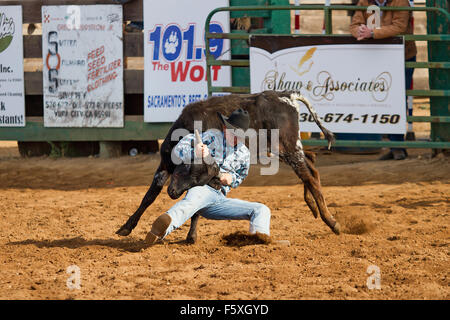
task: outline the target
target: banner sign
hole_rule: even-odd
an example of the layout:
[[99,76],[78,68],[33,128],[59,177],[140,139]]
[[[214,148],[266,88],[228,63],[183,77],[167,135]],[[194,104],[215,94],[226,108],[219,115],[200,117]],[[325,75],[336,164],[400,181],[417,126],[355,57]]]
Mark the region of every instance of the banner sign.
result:
[[[338,133],[396,133],[401,134],[406,132],[405,72],[403,38],[399,37],[381,40],[358,42],[352,37],[343,37],[335,38],[327,36],[314,37],[302,36],[256,36],[251,36],[250,61],[251,93],[255,93],[270,90],[282,91],[291,90],[298,92],[309,99],[328,130]],[[321,132],[306,109],[303,105],[300,110],[300,130],[307,132]]]
[[24,86],[23,53],[22,14],[22,6],[0,6],[0,127],[25,127],[25,109]]
[[[228,6],[228,0],[199,0],[191,1],[169,0],[161,0],[157,1],[144,1],[144,53],[145,59],[144,102],[144,122],[172,122],[176,120],[185,106],[193,102],[207,98],[206,66],[204,32],[206,16],[215,8]],[[230,67],[218,66],[211,66],[211,72],[212,86],[231,86],[231,72]],[[219,39],[210,39],[210,48],[214,58],[223,60],[230,59],[229,40]],[[229,12],[220,12],[213,16],[210,26],[210,32],[219,33],[229,33]]]
[[42,26],[43,56],[44,126],[49,127],[123,127],[124,110],[123,105],[124,98],[123,87],[123,43],[122,38],[123,22],[121,5],[85,5],[81,6],[42,6]]

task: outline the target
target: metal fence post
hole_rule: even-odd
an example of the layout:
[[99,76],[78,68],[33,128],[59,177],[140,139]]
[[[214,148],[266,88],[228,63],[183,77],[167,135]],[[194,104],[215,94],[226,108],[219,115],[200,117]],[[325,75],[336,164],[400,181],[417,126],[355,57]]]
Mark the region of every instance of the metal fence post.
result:
[[[437,12],[427,12],[427,34],[450,34],[450,23],[443,15]],[[435,61],[450,61],[450,45],[448,41],[428,41],[428,58],[430,62]],[[448,90],[450,81],[450,69],[446,68],[429,68],[429,83],[430,89],[439,89]],[[450,116],[450,97],[446,96],[440,97],[430,97],[430,112],[431,116]],[[450,141],[450,123],[431,123],[431,139],[434,141]],[[425,5],[432,7],[439,7],[449,11],[449,4],[447,0],[427,0]]]
[[[291,11],[287,10],[273,10],[271,16],[271,26],[272,28],[271,33],[276,34],[291,34]],[[270,3],[272,5],[289,5],[289,0],[271,0]]]

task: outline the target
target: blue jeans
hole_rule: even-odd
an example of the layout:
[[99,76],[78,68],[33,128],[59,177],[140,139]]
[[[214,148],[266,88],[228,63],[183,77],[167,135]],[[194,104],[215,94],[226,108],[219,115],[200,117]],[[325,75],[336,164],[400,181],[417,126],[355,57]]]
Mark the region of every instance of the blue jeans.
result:
[[[413,76],[414,69],[412,68],[405,68],[405,86],[406,90],[407,90],[411,89]],[[404,141],[404,135],[402,134],[389,134],[388,137],[390,141]],[[405,61],[410,62],[415,62],[416,60],[416,56],[415,56]],[[408,111],[408,106],[406,102],[406,108]],[[398,149],[400,148],[393,148],[390,150]]]
[[219,190],[217,190],[207,185],[194,187],[188,190],[184,198],[178,202],[166,212],[172,219],[171,223],[167,229],[164,237],[165,237],[183,224],[197,212],[202,216],[208,219],[221,220],[250,220],[250,233],[254,233],[258,232],[270,235],[270,219],[271,213],[269,208],[263,204],[255,202],[250,202],[238,199],[228,198]]

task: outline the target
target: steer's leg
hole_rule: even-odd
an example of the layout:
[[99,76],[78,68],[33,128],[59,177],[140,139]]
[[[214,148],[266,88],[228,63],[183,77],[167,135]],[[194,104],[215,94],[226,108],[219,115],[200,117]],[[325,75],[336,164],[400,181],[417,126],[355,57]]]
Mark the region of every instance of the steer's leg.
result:
[[316,203],[320,213],[322,219],[330,228],[335,234],[340,234],[340,225],[334,218],[329,211],[326,204],[325,200],[321,191],[320,181],[316,178],[308,166],[306,158],[301,146],[300,142],[296,145],[295,149],[290,152],[285,150],[282,155],[282,159],[288,163],[294,170],[299,178],[300,178],[311,193]]
[[128,221],[115,233],[122,236],[128,236],[136,226],[142,215],[148,207],[153,203],[156,198],[160,193],[165,183],[170,176],[167,170],[163,170],[160,165],[154,176],[153,181],[149,189],[142,200],[140,206],[133,215],[129,217]]
[[191,222],[190,229],[187,236],[186,241],[188,243],[192,244],[196,242],[197,238],[197,224],[200,216],[199,213],[197,213],[193,215],[191,218]]
[[319,215],[319,210],[315,202],[314,198],[308,188],[306,184],[304,186],[304,199],[306,203],[310,209],[314,217],[317,219]]
[[[306,184],[304,184],[304,197],[305,201],[313,214],[313,216],[317,219],[319,215],[319,210],[313,197]],[[319,187],[320,185],[320,177],[318,171],[314,166],[315,159],[315,155],[310,152],[305,151],[305,154],[308,168],[315,179],[316,178],[319,182]]]

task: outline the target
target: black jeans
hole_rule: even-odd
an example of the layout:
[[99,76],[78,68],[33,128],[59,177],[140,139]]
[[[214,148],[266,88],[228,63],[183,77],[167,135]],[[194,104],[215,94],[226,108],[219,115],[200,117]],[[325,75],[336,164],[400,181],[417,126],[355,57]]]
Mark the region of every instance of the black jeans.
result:
[[[407,90],[411,89],[414,70],[413,68],[405,68],[405,86],[406,90]],[[388,137],[390,141],[404,141],[404,135],[402,134],[389,134]],[[416,60],[416,56],[415,56],[405,61],[408,62],[415,62]],[[391,151],[395,149],[400,150],[406,150],[402,148],[391,148]],[[406,110],[408,110],[408,106],[406,101]]]

